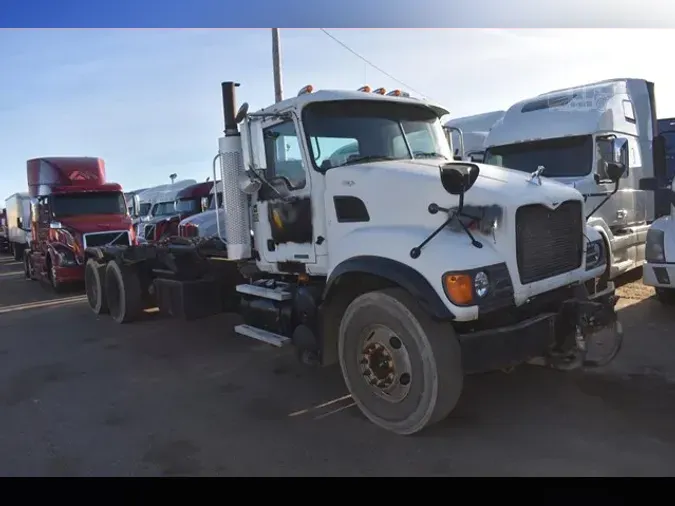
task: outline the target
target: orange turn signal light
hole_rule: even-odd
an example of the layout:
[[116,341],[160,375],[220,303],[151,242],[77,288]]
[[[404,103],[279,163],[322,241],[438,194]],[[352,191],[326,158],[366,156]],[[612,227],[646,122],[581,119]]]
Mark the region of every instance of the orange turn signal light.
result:
[[371,92],[371,90],[370,86],[366,85],[363,86],[356,91],[359,91],[369,93]]
[[473,281],[470,275],[455,273],[446,273],[443,277],[443,286],[447,297],[454,304],[463,306],[470,305],[473,301]]
[[373,91],[373,93],[383,95],[385,95],[386,91],[385,88],[381,87]]

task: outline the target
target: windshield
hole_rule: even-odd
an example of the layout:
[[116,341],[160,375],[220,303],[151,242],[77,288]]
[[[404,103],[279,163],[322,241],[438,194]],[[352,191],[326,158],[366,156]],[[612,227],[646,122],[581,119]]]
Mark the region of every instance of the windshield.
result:
[[546,168],[541,175],[548,177],[575,177],[587,175],[591,172],[594,148],[592,136],[588,135],[543,140],[491,147],[486,150],[484,157],[485,163],[530,173],[536,171],[540,165]]
[[152,213],[153,216],[164,216],[168,215],[175,214],[176,210],[175,204],[172,200],[168,202],[161,202],[154,205]]
[[201,211],[201,198],[190,198],[188,199],[180,199],[175,202],[175,208],[176,212],[183,213],[197,213]]
[[312,161],[317,169],[324,170],[351,163],[364,163],[373,161],[420,158],[452,159],[447,140],[435,112],[425,106],[403,103],[357,100],[352,101],[319,102],[308,105],[303,112],[304,127],[309,142]]
[[87,215],[108,214],[125,215],[127,211],[126,206],[126,202],[121,192],[85,192],[87,193],[67,194],[56,195],[51,198],[51,210],[52,214],[55,218]]

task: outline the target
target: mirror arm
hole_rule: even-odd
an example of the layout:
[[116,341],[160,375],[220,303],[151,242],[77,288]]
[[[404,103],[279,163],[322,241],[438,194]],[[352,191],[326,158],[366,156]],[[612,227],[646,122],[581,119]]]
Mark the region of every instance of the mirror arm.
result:
[[586,221],[600,208],[615,194],[618,192],[619,186],[619,181],[616,181],[614,191],[607,193],[590,194],[584,195],[584,201],[589,197],[605,197],[605,199],[600,202],[586,217]]

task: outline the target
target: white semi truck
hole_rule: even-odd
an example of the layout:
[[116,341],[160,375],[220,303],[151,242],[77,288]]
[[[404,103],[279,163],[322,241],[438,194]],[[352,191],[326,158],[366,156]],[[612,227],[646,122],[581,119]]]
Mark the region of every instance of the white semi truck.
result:
[[[658,133],[654,89],[654,84],[642,79],[622,79],[609,80],[550,92],[514,104],[489,132],[485,144],[485,163],[506,167],[528,173],[538,171],[540,175],[573,186],[585,196],[589,226],[599,232],[603,238],[607,260],[607,270],[599,280],[599,287],[604,286],[608,280],[643,265],[645,258],[645,242],[648,228],[657,216],[653,193],[639,189],[639,182],[642,178],[665,177],[665,165],[654,157],[653,142]],[[607,163],[613,159],[614,153],[610,149],[615,139],[624,139],[628,145],[629,167],[623,175],[619,190],[606,205],[599,207],[605,200],[605,195],[616,185],[606,173]]]
[[[597,331],[609,329],[620,344],[621,329],[614,310],[615,299],[613,285],[590,299],[584,284],[604,272],[603,238],[585,223],[583,196],[570,186],[509,169],[454,160],[440,120],[448,111],[441,106],[411,98],[355,91],[315,91],[307,86],[296,96],[250,114],[246,103],[235,113],[235,82],[222,83],[225,129],[214,164],[214,179],[222,180],[226,218],[212,240],[175,238],[165,242],[125,247],[87,247],[87,298],[94,314],[108,314],[118,323],[133,322],[148,307],[158,306],[161,314],[190,319],[228,311],[240,312],[244,321],[234,332],[276,346],[293,345],[304,363],[325,366],[338,363],[351,395],[363,413],[376,425],[398,434],[412,434],[447,417],[459,400],[465,374],[508,368],[538,358],[559,369],[605,363],[616,355],[618,343],[603,361],[591,361],[587,353]],[[608,141],[617,158],[609,163],[607,171],[617,184],[628,163],[625,140]],[[359,149],[345,160],[332,154],[354,143]]]
[[5,204],[7,217],[7,236],[9,244],[9,250],[16,261],[23,260],[23,252],[29,248],[31,240],[31,211],[30,198],[28,192],[16,193],[12,195],[5,200]]

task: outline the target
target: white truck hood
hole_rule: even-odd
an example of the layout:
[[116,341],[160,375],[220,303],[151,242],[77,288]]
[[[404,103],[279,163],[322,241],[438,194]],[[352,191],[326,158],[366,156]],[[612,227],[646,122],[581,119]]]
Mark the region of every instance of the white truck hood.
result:
[[[399,160],[347,166],[333,169],[326,172],[327,186],[338,196],[343,188],[349,187],[349,193],[363,199],[368,205],[371,221],[380,224],[417,225],[429,222],[432,217],[428,211],[429,204],[435,203],[443,207],[452,207],[458,204],[459,198],[446,192],[441,183],[439,166],[444,162],[437,160]],[[530,181],[530,174],[483,164],[476,164],[480,170],[480,174],[474,185],[465,195],[465,205],[478,206],[498,205],[507,209],[535,203],[543,204],[553,208],[567,200],[583,200],[582,195],[573,187],[543,177],[539,179],[540,184]],[[445,213],[439,213],[434,221],[440,223],[445,217]]]

